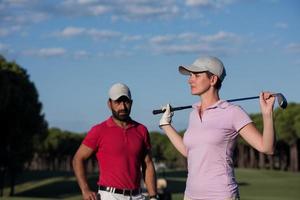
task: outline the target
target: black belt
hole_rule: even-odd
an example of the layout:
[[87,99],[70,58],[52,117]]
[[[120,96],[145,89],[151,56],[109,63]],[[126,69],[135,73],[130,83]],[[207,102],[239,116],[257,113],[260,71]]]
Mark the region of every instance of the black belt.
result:
[[112,187],[100,186],[99,185],[99,190],[105,191],[113,193],[122,194],[126,196],[134,196],[140,194],[140,189],[129,190],[127,189],[120,189]]

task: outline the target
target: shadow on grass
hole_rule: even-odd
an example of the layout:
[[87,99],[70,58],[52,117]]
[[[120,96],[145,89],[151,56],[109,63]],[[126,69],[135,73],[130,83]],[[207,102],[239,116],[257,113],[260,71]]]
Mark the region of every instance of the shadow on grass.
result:
[[237,184],[241,187],[245,186],[249,186],[250,184],[246,182],[240,182]]
[[179,170],[177,171],[174,170],[170,171],[159,171],[157,174],[157,176],[163,178],[170,177],[185,178],[187,177],[187,171],[185,170]]
[[[69,172],[51,171],[24,171],[24,172],[17,175],[16,184],[20,184],[25,183],[29,181],[39,181],[55,177],[66,177],[66,178],[75,176],[73,172]],[[6,184],[8,184],[9,176],[6,181]]]
[[[28,181],[40,181],[51,178],[60,177],[62,179],[56,179],[51,182],[43,184],[36,184],[36,186],[16,194],[16,197],[24,197],[31,198],[35,197],[40,198],[63,199],[74,196],[80,195],[80,190],[72,172],[44,172],[29,172],[25,173],[22,179],[19,179],[18,183],[24,183]],[[185,190],[187,173],[185,170],[180,170],[178,171],[170,171],[160,172],[157,176],[166,178],[167,182],[167,190],[173,194],[183,194]],[[94,191],[97,191],[97,184],[98,174],[94,174],[89,176],[88,182]],[[239,187],[245,187],[250,186],[249,182],[239,182]]]
[[183,193],[185,191],[185,187],[186,187],[185,181],[177,180],[173,180],[167,179],[168,191],[170,191],[172,193]]
[[[40,186],[38,186],[32,189],[27,190],[23,192],[18,193],[15,195],[16,197],[20,196],[25,197],[31,197],[50,198],[61,199],[73,196],[80,194],[80,190],[78,185],[76,181],[74,180],[68,180],[67,176],[65,180],[56,181]],[[88,179],[89,184],[95,192],[97,189],[97,175],[92,177]]]

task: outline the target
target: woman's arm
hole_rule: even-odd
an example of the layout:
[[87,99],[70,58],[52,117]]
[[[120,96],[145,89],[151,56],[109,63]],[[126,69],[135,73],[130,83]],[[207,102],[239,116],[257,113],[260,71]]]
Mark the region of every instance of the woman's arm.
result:
[[160,121],[160,127],[166,134],[171,142],[174,146],[182,155],[186,157],[187,155],[187,151],[185,145],[184,147],[183,139],[178,133],[171,125],[172,118],[173,114],[170,110],[170,106],[168,103],[167,106],[163,108],[165,111]]
[[253,123],[248,124],[239,131],[241,136],[253,147],[259,151],[263,153],[269,154],[271,155],[274,153],[276,140],[273,119],[273,108],[275,100],[275,97],[271,96],[272,93],[266,92],[262,92],[260,95],[260,104],[263,120],[263,133],[261,134],[254,125]]

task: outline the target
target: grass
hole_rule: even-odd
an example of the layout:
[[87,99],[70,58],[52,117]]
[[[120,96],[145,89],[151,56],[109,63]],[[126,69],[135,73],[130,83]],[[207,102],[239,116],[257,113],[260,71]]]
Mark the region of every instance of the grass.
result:
[[295,173],[278,171],[258,170],[253,170],[241,169],[236,171],[237,179],[240,184],[240,193],[243,200],[287,200],[295,200],[299,199],[300,195],[300,173]]
[[[300,173],[283,172],[279,171],[244,169],[237,169],[236,174],[240,187],[241,200],[298,200],[300,196]],[[30,200],[28,199],[37,200],[53,200],[57,199],[76,200],[81,200],[81,194],[74,176],[72,173],[50,172],[25,172],[18,180],[18,182],[15,188],[16,193],[16,197],[8,197],[9,191],[7,187],[4,190],[4,196],[0,198],[2,200]],[[158,173],[159,176],[167,179],[169,191],[172,193],[172,199],[175,200],[183,199],[183,194],[185,189],[186,171],[180,170],[167,171],[163,173]],[[89,175],[89,180],[90,184],[96,187],[95,184],[97,180],[97,174]]]

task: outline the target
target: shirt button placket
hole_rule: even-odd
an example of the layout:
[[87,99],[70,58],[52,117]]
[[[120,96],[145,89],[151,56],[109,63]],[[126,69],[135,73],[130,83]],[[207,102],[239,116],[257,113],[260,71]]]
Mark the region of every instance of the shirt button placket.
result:
[[127,129],[125,127],[123,130],[124,139],[126,143],[128,142]]

